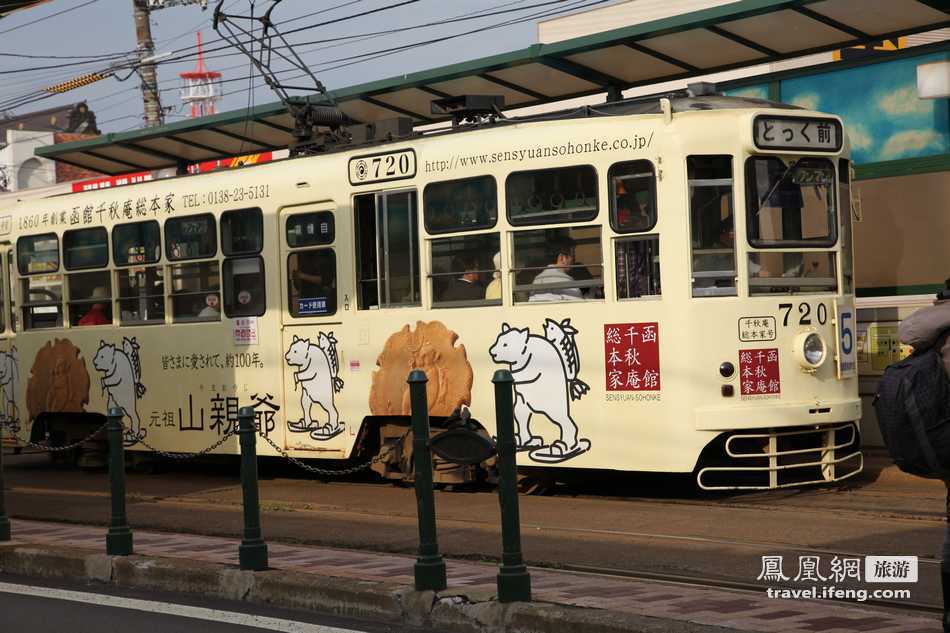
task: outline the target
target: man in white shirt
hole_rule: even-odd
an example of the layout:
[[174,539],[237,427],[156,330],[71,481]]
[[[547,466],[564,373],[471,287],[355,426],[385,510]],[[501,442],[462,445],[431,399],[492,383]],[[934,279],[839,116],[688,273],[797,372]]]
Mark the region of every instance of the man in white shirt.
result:
[[[542,270],[533,280],[533,284],[557,284],[577,281],[568,272],[574,263],[574,244],[568,240],[553,244],[551,252],[551,259],[552,263]],[[554,301],[574,301],[584,298],[579,287],[574,286],[532,291],[529,297],[529,302]]]

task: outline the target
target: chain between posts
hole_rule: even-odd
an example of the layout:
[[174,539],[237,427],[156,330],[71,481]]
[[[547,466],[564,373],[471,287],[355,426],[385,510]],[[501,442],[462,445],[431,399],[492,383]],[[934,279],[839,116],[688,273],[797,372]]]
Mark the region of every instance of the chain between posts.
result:
[[143,439],[136,440],[147,448],[160,456],[181,461],[193,459],[206,455],[223,445],[228,440],[238,435],[237,431],[233,429],[227,432],[213,444],[202,450],[197,452],[171,452],[158,449],[148,443]]
[[[107,428],[108,423],[107,421],[90,434],[82,439],[68,445],[56,446],[49,446],[48,444],[36,443],[20,439],[18,433],[19,429],[13,430],[13,437],[25,446],[52,453],[68,451],[77,448],[88,441],[93,439]],[[16,426],[12,421],[0,421],[0,424],[7,428],[12,429]]]
[[267,436],[258,431],[258,434],[277,452],[291,463],[307,471],[318,475],[327,476],[345,476],[357,473],[368,468],[372,465],[381,461],[397,446],[406,438],[409,432],[404,433],[396,443],[387,450],[378,454],[368,461],[352,467],[336,470],[326,469],[312,466],[290,455],[286,450],[279,446]]

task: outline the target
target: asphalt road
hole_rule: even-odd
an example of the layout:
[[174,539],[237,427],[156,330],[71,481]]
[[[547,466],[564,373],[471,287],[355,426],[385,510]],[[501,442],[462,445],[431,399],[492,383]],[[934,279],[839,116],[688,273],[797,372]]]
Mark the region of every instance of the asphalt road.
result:
[[215,599],[211,600],[159,592],[130,591],[111,587],[73,583],[50,583],[0,574],[0,631],[40,633],[101,633],[105,631],[134,631],[138,633],[261,633],[275,631],[290,633],[413,633],[421,630],[362,620],[319,615],[314,613],[264,607]]
[[[669,478],[647,477],[614,479],[561,490],[556,496],[520,497],[523,547],[527,561],[534,565],[607,568],[624,572],[686,575],[711,580],[754,582],[762,569],[762,555],[781,555],[793,566],[801,555],[819,555],[827,567],[833,556],[919,555],[921,582],[913,589],[912,601],[936,605],[939,601],[939,556],[943,534],[944,489],[941,483],[907,477],[871,458],[862,477],[837,487],[795,489],[738,495],[698,496]],[[356,480],[326,482],[303,478],[265,462],[260,487],[265,537],[269,539],[376,550],[413,553],[417,545],[416,504],[413,489]],[[240,537],[241,531],[241,492],[235,463],[215,466],[173,466],[159,474],[129,474],[127,482],[130,524],[135,527]],[[10,456],[5,459],[8,511],[12,517],[106,525],[110,517],[107,474],[53,469],[43,456]],[[436,499],[440,548],[448,556],[496,560],[501,550],[497,494],[486,491],[438,491]]]

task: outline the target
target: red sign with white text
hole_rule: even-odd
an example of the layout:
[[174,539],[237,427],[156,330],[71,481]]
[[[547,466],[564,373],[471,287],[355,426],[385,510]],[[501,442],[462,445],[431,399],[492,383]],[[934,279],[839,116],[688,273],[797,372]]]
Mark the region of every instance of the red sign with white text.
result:
[[742,396],[771,395],[780,395],[779,353],[777,348],[739,350],[740,392]]
[[72,185],[72,192],[78,192],[105,189],[133,184],[150,181],[154,179],[153,172],[144,172],[132,173],[118,176],[106,177],[75,182]]
[[658,323],[651,323],[604,324],[606,391],[660,391],[660,382]]

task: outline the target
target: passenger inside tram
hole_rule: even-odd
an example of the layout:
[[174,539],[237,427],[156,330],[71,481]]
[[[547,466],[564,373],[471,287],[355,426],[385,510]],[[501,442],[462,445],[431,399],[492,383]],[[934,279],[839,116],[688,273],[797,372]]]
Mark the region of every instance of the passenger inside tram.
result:
[[103,286],[98,286],[92,290],[90,299],[101,299],[105,301],[92,303],[86,314],[79,319],[77,326],[103,325],[112,323],[111,314],[107,314],[107,304],[109,297],[108,292]]
[[482,300],[485,295],[484,287],[481,282],[480,266],[475,255],[469,253],[458,256],[453,265],[454,270],[460,271],[460,275],[451,278],[442,296],[442,301]]
[[558,287],[547,290],[536,290],[532,291],[529,298],[529,302],[552,301],[564,301],[581,300],[584,296],[579,286],[563,286],[562,284],[577,281],[571,272],[584,267],[575,267],[575,246],[573,242],[566,239],[559,242],[553,243],[549,251],[548,265],[533,279],[532,284],[558,284]]

